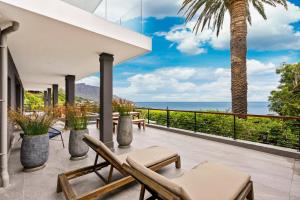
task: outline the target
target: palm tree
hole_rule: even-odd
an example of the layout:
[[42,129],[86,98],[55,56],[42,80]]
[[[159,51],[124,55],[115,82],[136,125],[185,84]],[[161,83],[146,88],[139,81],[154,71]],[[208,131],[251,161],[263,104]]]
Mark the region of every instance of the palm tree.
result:
[[247,19],[251,26],[251,17],[249,9],[249,3],[252,3],[253,6],[265,20],[267,19],[264,8],[264,4],[268,4],[272,6],[281,5],[287,9],[287,4],[286,0],[184,0],[180,9],[179,12],[183,11],[186,18],[186,22],[191,21],[195,16],[199,14],[197,21],[193,29],[197,33],[200,27],[202,32],[206,25],[216,31],[217,37],[223,24],[225,12],[229,11],[230,17],[230,24],[231,38],[230,42],[231,60],[231,81],[232,103],[232,112],[236,113],[247,114],[247,69],[246,65],[247,43]]

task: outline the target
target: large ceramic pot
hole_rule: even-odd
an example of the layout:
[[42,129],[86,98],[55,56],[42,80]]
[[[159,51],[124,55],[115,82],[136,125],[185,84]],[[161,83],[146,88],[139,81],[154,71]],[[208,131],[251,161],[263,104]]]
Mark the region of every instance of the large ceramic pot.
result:
[[132,120],[131,116],[120,116],[118,120],[117,135],[117,141],[119,145],[119,147],[126,147],[130,146],[131,143],[133,139],[132,126]]
[[21,155],[20,159],[25,171],[34,171],[42,168],[45,167],[45,163],[47,162],[49,154],[49,138],[48,134],[42,134],[44,135],[40,135],[34,136],[24,135],[21,146]]
[[69,142],[69,152],[71,156],[70,160],[80,160],[86,158],[88,153],[89,149],[88,145],[82,140],[84,136],[84,135],[89,133],[88,129],[84,129],[86,130],[72,130],[70,131]]

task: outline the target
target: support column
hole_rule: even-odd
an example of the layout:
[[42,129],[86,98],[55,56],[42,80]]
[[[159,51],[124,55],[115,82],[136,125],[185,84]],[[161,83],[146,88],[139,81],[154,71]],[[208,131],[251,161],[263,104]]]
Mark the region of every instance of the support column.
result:
[[9,184],[8,161],[8,133],[7,128],[8,124],[7,115],[8,115],[7,111],[8,89],[8,52],[7,39],[7,35],[17,30],[19,25],[17,22],[8,21],[4,23],[6,23],[7,27],[3,29],[0,27],[0,64],[0,187],[7,187]]
[[66,92],[65,90],[66,96],[65,95],[66,100],[65,98],[66,105],[74,105],[75,101],[75,76],[73,75],[67,75],[65,78],[65,88]]
[[7,40],[7,36],[5,35],[0,35],[1,39],[0,47],[1,51],[0,81],[0,187],[7,187],[9,184],[8,163],[8,133],[7,128],[8,124],[7,115],[7,111],[8,103],[7,105],[8,97],[8,59]]
[[24,101],[25,96],[24,92],[25,94],[24,89],[22,85],[21,90],[21,109],[23,114],[24,110]]
[[53,106],[53,107],[57,106],[58,102],[58,85],[57,84],[53,84],[52,87],[52,92],[53,92],[52,97],[53,99],[52,98]]
[[113,60],[114,60],[113,55],[104,53],[102,53],[99,58],[100,64],[100,130],[100,140],[105,143],[108,147],[113,149],[114,146],[112,134],[113,134],[112,113],[112,108],[113,86],[113,78],[112,74]]
[[46,108],[48,105],[48,99],[47,101],[48,96],[47,91],[44,91],[44,107]]
[[47,91],[47,103],[49,104],[47,104],[49,108],[51,105],[51,88],[48,88]]

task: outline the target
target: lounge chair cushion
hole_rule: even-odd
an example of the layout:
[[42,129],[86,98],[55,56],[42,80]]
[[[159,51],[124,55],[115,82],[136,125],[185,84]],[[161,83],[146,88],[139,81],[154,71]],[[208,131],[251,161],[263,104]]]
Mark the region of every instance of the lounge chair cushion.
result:
[[147,167],[149,167],[156,164],[166,160],[179,154],[177,154],[177,153],[162,147],[156,146],[152,146],[144,149],[141,149],[133,151],[128,153],[117,155],[118,161],[119,159],[121,163],[125,163],[126,162],[126,158],[129,156],[133,159],[137,161],[143,165]]
[[140,163],[142,163],[144,166],[149,167],[158,163],[175,156],[178,155],[176,152],[174,152],[162,147],[154,146],[143,149],[133,151],[128,153],[117,155],[112,152],[105,144],[93,137],[87,134],[84,137],[89,141],[95,145],[97,147],[98,147],[109,156],[113,159],[120,165],[121,165],[126,162],[126,159],[129,155]]
[[237,197],[247,184],[250,180],[250,176],[246,174],[224,166],[213,163],[207,162],[202,163],[195,167],[178,178],[170,180],[147,168],[142,165],[132,158],[128,156],[127,161],[130,166],[142,173],[146,176],[172,192],[183,199],[188,200],[233,200]]
[[239,194],[247,184],[250,180],[250,176],[247,174],[225,166],[209,162],[205,162],[195,167],[191,170],[185,173],[180,177],[173,180],[176,184],[184,188],[182,195],[183,199],[191,199],[196,200],[200,199],[207,200],[234,200]]

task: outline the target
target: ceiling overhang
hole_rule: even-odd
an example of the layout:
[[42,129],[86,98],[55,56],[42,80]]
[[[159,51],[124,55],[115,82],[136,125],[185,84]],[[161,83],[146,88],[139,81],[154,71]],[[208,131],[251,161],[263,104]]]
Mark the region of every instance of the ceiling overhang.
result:
[[8,40],[9,48],[25,88],[32,90],[43,90],[49,87],[53,84],[58,84],[63,87],[66,75],[75,75],[77,80],[99,71],[99,54],[104,52],[114,55],[114,64],[117,64],[151,51],[152,42],[150,38],[136,32],[134,32],[69,4],[59,0],[44,1],[28,0],[0,0],[0,14],[2,18],[17,21],[20,25],[19,30],[9,35]]

